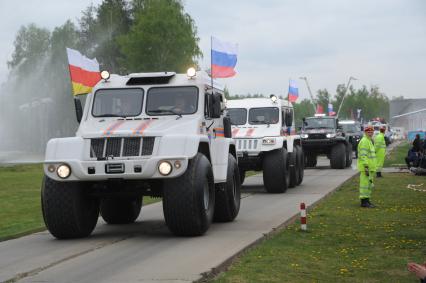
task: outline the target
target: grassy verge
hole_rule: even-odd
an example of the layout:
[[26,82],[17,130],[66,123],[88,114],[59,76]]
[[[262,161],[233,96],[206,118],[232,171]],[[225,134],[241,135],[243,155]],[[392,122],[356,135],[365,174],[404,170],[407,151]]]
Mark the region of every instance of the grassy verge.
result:
[[364,209],[359,207],[358,194],[358,178],[354,178],[345,183],[339,190],[311,211],[308,217],[308,232],[300,232],[298,222],[291,225],[241,256],[226,272],[219,275],[214,281],[219,282],[416,282],[415,277],[406,270],[406,262],[411,261],[423,262],[426,258],[426,236],[424,232],[426,225],[426,192],[415,191],[406,188],[408,183],[413,184],[424,183],[424,179],[414,177],[408,174],[384,174],[384,178],[377,180],[372,200],[379,207],[375,209]]
[[[42,164],[33,164],[31,165],[22,165],[7,167],[0,167],[0,241],[21,236],[27,234],[45,229],[41,213],[40,194],[40,188],[43,176]],[[156,198],[144,197],[144,205],[159,201],[160,199]]]
[[40,195],[40,187],[43,174],[42,164],[34,164],[32,165],[23,165],[8,167],[0,167],[0,230],[0,241],[15,236],[42,229],[44,225],[41,214]]
[[400,165],[405,165],[405,158],[410,147],[409,143],[404,141],[390,152],[389,156],[385,159],[384,163],[384,167],[394,167]]

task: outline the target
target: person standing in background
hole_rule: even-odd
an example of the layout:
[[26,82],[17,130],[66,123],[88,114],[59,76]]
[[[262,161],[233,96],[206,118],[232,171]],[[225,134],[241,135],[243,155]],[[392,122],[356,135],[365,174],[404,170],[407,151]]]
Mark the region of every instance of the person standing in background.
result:
[[386,128],[382,126],[381,128],[380,126],[380,132],[375,136],[374,140],[374,144],[376,156],[377,164],[377,169],[376,176],[378,177],[382,177],[381,171],[383,166],[386,154],[386,144],[384,134],[386,130]]
[[361,207],[368,208],[373,208],[375,207],[370,201],[371,194],[374,187],[374,177],[376,172],[376,168],[377,164],[374,146],[372,142],[372,138],[374,133],[374,128],[371,126],[366,126],[364,130],[364,134],[358,145],[358,156],[357,167],[360,173],[359,193],[359,197],[361,201]]

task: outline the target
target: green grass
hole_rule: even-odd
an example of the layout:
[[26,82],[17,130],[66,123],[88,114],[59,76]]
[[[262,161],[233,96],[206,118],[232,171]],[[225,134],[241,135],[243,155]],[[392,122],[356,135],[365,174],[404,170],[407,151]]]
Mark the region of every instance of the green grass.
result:
[[390,152],[389,156],[385,159],[384,163],[384,167],[394,167],[400,165],[406,166],[405,165],[405,158],[410,147],[409,143],[404,141]]
[[299,231],[299,222],[291,225],[247,252],[233,263],[228,271],[219,275],[213,282],[417,282],[414,276],[407,271],[406,264],[410,261],[423,262],[426,258],[426,192],[415,191],[406,188],[408,183],[418,184],[425,183],[425,179],[407,174],[384,174],[384,178],[380,179],[376,182],[376,189],[373,193],[372,200],[379,208],[373,209],[359,208],[358,191],[358,178],[353,178],[347,182],[335,193],[322,202],[308,214],[308,232]]
[[[36,231],[44,230],[45,228],[41,213],[40,194],[40,189],[43,176],[43,169],[41,164],[33,164],[31,165],[22,165],[7,167],[0,167],[0,241],[21,236]],[[162,199],[156,198],[144,197],[144,205],[160,201]]]
[[8,167],[0,167],[0,241],[12,237],[27,233],[36,230],[43,229],[44,225],[41,214],[40,195],[40,187],[43,174],[42,164],[34,164],[32,165],[23,165]]

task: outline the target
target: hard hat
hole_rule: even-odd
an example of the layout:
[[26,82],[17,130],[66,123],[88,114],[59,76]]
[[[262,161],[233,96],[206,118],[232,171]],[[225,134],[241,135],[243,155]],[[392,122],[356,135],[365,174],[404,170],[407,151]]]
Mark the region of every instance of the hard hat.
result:
[[374,127],[369,125],[364,128],[364,132],[369,133],[374,133]]

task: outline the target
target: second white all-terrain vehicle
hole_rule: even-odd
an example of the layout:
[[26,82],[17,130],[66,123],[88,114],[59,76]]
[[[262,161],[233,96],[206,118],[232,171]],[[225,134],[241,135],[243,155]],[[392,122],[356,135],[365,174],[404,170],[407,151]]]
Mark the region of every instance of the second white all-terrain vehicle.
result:
[[140,214],[143,196],[162,197],[164,217],[168,228],[176,235],[196,236],[205,233],[212,221],[231,221],[238,215],[240,204],[240,182],[235,145],[232,139],[229,118],[226,117],[223,90],[212,86],[206,74],[192,69],[188,74],[177,74],[173,72],[153,73],[138,73],[125,76],[112,75],[99,82],[86,99],[84,111],[77,99],[76,106],[77,114],[80,125],[75,137],[53,139],[48,142],[44,166],[45,177],[42,186],[42,210],[45,223],[51,234],[58,238],[75,238],[89,236],[96,225],[99,213],[106,222],[112,224],[133,223]]
[[294,114],[292,105],[286,100],[279,99],[273,95],[269,98],[251,98],[227,101],[228,113],[230,117],[232,126],[232,134],[236,143],[240,174],[243,183],[245,175],[248,170],[263,171],[263,178],[266,191],[270,193],[283,193],[289,188],[296,186],[302,183],[304,174],[304,156],[301,145],[301,140],[300,136],[295,134],[295,129],[293,121]]

